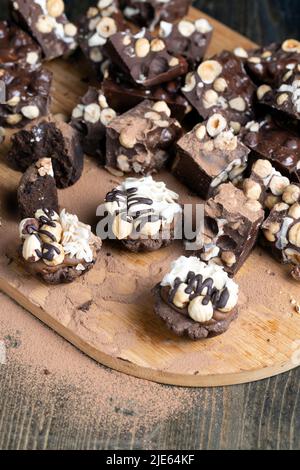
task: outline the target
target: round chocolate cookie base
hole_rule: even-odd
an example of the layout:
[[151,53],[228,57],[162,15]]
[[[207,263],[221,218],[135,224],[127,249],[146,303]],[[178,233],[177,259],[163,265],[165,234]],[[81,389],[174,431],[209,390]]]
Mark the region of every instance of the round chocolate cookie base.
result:
[[225,320],[217,321],[210,324],[203,324],[195,322],[192,318],[186,316],[178,312],[165,303],[161,297],[160,292],[161,287],[159,283],[154,289],[155,302],[154,307],[155,313],[165,322],[166,326],[178,336],[186,336],[193,340],[198,340],[212,337],[220,335],[227,331],[232,321],[236,319],[238,315],[237,307],[230,312],[229,312]]
[[160,238],[155,240],[150,238],[148,239],[138,239],[134,240],[132,239],[128,239],[122,240],[122,244],[130,251],[134,253],[145,252],[149,252],[156,251],[164,247],[168,246],[172,243],[173,239],[164,239]]

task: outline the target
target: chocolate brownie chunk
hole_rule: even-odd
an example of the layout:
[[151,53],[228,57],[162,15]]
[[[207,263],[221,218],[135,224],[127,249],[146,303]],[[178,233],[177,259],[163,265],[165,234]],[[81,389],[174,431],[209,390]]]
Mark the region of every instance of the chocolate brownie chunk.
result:
[[44,158],[37,161],[31,166],[26,171],[22,177],[19,185],[17,193],[19,212],[22,219],[34,217],[36,211],[42,207],[46,207],[58,213],[58,197],[51,159],[47,158]]
[[125,31],[128,27],[125,22],[115,0],[100,0],[96,5],[89,8],[83,17],[79,20],[78,37],[79,45],[82,51],[98,75],[101,76],[101,67],[105,62],[107,58],[105,46],[109,37],[119,31]]
[[52,116],[48,116],[39,120],[35,123],[28,126],[12,136],[12,148],[7,157],[9,162],[16,170],[25,171],[28,167],[41,158],[51,158],[53,166],[56,183],[59,188],[65,188],[74,184],[80,178],[83,168],[83,154],[80,142],[80,137],[76,130],[66,123],[55,120]]
[[229,181],[236,183],[240,181],[247,166],[247,160],[249,152],[248,148],[242,143],[229,127],[225,118],[221,114],[217,113],[210,117],[208,121],[198,125],[189,133],[184,135],[176,144],[177,150],[177,155],[172,168],[173,173],[193,191],[201,197],[208,200],[215,192],[220,184]]
[[174,24],[163,21],[160,23],[159,36],[165,41],[168,52],[176,56],[183,56],[188,62],[191,68],[194,69],[203,59],[212,38],[213,27],[206,19],[202,18],[192,21],[183,19],[179,23]]
[[221,264],[228,273],[232,276],[236,274],[242,266],[248,257],[257,239],[259,229],[263,223],[264,217],[264,212],[261,205],[257,200],[247,199],[242,190],[235,188],[231,183],[227,183],[220,186],[215,197],[207,201],[204,208],[204,226],[203,230],[199,235],[199,243],[203,245],[197,253],[201,260],[207,262]]
[[182,136],[182,129],[178,121],[171,117],[171,112],[164,101],[154,103],[150,101],[146,100],[126,113],[114,119],[107,127],[106,167],[116,169],[125,173],[138,173],[145,174],[158,171],[165,165],[170,156],[173,144]]
[[270,117],[260,122],[251,122],[247,124],[243,139],[245,143],[252,152],[252,157],[256,159],[265,159],[269,160],[276,170],[294,182],[300,182],[300,137],[294,132],[281,127]]
[[300,42],[293,39],[289,39],[280,44],[274,43],[268,46],[248,51],[240,47],[236,48],[234,52],[236,56],[244,60],[247,71],[255,82],[259,84],[267,84],[273,86],[279,86],[279,80],[283,73],[288,71],[295,65],[299,64],[300,60]]
[[0,80],[5,84],[6,94],[6,98],[5,103],[0,104],[0,125],[7,127],[21,127],[38,118],[47,115],[49,111],[50,101],[50,92],[52,80],[52,73],[44,68],[38,68],[33,70],[28,67],[22,68],[17,65],[0,69]]
[[206,119],[216,112],[222,111],[233,129],[238,132],[242,125],[253,119],[254,113],[253,109],[256,87],[246,73],[242,61],[230,52],[225,51],[210,60],[207,60],[200,64],[196,71],[187,74],[185,86],[181,89],[190,103],[197,111],[202,118]]
[[157,0],[120,0],[121,8],[126,18],[139,26],[146,26],[153,30],[161,20],[170,22],[174,22],[180,19],[187,14],[189,7],[193,1],[189,0],[163,0],[165,1]]
[[97,255],[101,247],[101,240],[93,235],[91,231],[91,227],[80,222],[76,215],[70,214],[64,208],[59,215],[54,211],[45,208],[38,210],[35,214],[34,218],[25,218],[20,224],[19,231],[22,244],[20,251],[20,259],[25,268],[32,274],[49,284],[70,283],[90,270],[96,262]]
[[41,62],[41,50],[38,44],[25,32],[17,26],[6,21],[0,21],[0,64],[1,68],[11,67],[17,64],[23,68],[27,68],[34,69],[39,67]]
[[147,88],[135,85],[127,81],[123,78],[123,74],[115,74],[110,77],[105,79],[102,84],[102,88],[110,106],[120,114],[124,113],[150,97],[154,101],[165,101],[169,107],[174,118],[181,122],[190,111],[191,107],[186,99],[181,92],[182,83],[180,78],[151,88]]
[[62,56],[66,56],[75,50],[77,46],[76,39],[77,31],[77,27],[69,21],[64,13],[65,5],[63,0],[10,0],[13,19],[22,27],[28,30],[41,47],[45,58],[49,60]]
[[150,87],[173,80],[177,77],[184,75],[187,71],[187,63],[185,59],[181,57],[175,57],[168,53],[164,40],[160,38],[152,36],[146,29],[143,29],[135,35],[128,32],[120,32],[112,35],[107,43],[107,51],[111,61],[121,70],[126,74],[131,77],[132,81],[138,85],[146,87]]
[[117,115],[115,111],[108,105],[105,94],[100,90],[90,87],[87,92],[82,98],[77,106],[73,109],[72,116],[71,125],[80,133],[83,149],[86,154],[97,157],[103,165],[105,162],[105,141],[106,127]]
[[181,206],[176,202],[180,196],[169,190],[163,182],[155,182],[151,176],[139,179],[129,178],[106,195],[104,210],[109,214],[110,237],[119,240],[131,252],[154,251],[170,244],[174,239],[177,223],[181,222],[180,218],[182,211]]
[[170,271],[154,289],[155,300],[154,311],[164,321],[169,329],[179,336],[188,336],[192,341],[220,335],[228,329],[231,323],[237,316],[238,286],[225,272],[222,268],[216,265],[208,265],[202,262],[198,258],[181,256],[173,263]]

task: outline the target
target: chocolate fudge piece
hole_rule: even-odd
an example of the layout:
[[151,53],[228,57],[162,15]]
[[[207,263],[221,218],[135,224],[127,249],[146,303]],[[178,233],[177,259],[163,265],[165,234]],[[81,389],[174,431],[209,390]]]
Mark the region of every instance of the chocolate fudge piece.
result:
[[193,1],[189,0],[124,0],[120,0],[121,8],[125,17],[130,21],[140,26],[146,26],[152,29],[162,20],[170,22],[174,22],[180,19],[187,14],[189,7]]
[[204,199],[210,198],[215,192],[219,185],[227,181],[231,181],[237,183],[241,178],[247,166],[247,161],[249,150],[238,138],[229,127],[225,118],[220,114],[216,113],[210,117],[208,121],[198,125],[189,133],[184,135],[177,143],[177,155],[172,168],[173,173],[191,189]]
[[180,78],[151,88],[146,88],[139,86],[137,86],[123,79],[123,74],[119,79],[119,75],[111,76],[115,78],[106,78],[102,84],[102,88],[105,95],[110,106],[119,113],[122,114],[150,97],[154,101],[165,101],[171,110],[172,116],[181,122],[190,111],[191,107],[180,91],[182,84]]
[[52,73],[44,68],[38,68],[34,71],[29,68],[22,68],[17,65],[6,68],[0,69],[0,80],[5,83],[6,93],[6,101],[2,105],[0,102],[0,125],[7,127],[21,127],[40,117],[48,114],[50,103],[50,92],[52,80]]
[[146,87],[151,87],[175,79],[176,77],[184,75],[187,71],[187,63],[185,59],[181,57],[175,57],[168,53],[164,40],[160,38],[152,36],[146,29],[143,29],[135,35],[128,32],[120,32],[112,35],[107,43],[107,51],[111,61],[121,70],[126,74],[131,77],[132,81],[138,85]]
[[183,19],[179,23],[174,24],[163,21],[160,23],[159,36],[165,41],[168,52],[176,56],[183,56],[188,62],[191,68],[194,69],[203,59],[212,38],[213,27],[206,19],[202,18],[192,21]]
[[109,37],[119,31],[125,31],[128,27],[125,22],[115,0],[101,0],[94,6],[90,7],[82,18],[80,19],[78,27],[78,39],[79,45],[82,51],[95,70],[97,74],[101,76],[101,67],[105,62],[107,58],[105,49],[105,45]]
[[105,162],[105,141],[106,127],[117,115],[115,111],[108,104],[105,95],[102,91],[90,86],[87,92],[82,98],[77,106],[73,109],[72,116],[71,125],[80,133],[83,149],[86,154],[97,157],[103,165]]
[[19,210],[22,219],[34,217],[36,211],[42,207],[46,207],[56,212],[58,211],[58,197],[51,159],[47,158],[44,158],[37,161],[31,166],[26,171],[22,177],[18,189],[17,194]]
[[171,117],[171,112],[164,101],[154,103],[146,99],[136,107],[116,118],[107,126],[106,141],[106,166],[108,169],[113,168],[125,173],[135,173],[146,174],[160,170],[166,163],[169,158],[173,145],[182,136],[182,129],[178,121]]
[[203,246],[197,253],[201,260],[206,262],[215,263],[223,265],[225,270],[232,276],[236,274],[245,262],[251,251],[256,241],[259,229],[264,219],[264,212],[261,205],[257,200],[247,199],[242,190],[236,188],[231,183],[227,183],[220,186],[215,197],[207,201],[204,210],[204,228],[201,234]]
[[292,64],[292,68],[288,70],[281,76],[279,86],[271,88],[269,85],[262,85],[257,91],[257,95],[260,103],[266,106],[281,117],[284,121],[286,118],[297,121],[298,128],[300,128],[299,120],[300,122],[300,62],[298,65]]
[[120,241],[126,249],[135,253],[149,251],[154,251],[169,245],[174,239],[177,223],[181,223],[181,218],[182,208],[177,202],[179,195],[169,190],[163,182],[156,182],[150,176],[139,179],[133,178],[128,178],[119,186],[114,189],[106,195],[105,204],[105,209],[109,214],[112,237]]
[[266,159],[270,161],[276,170],[294,182],[300,182],[300,137],[292,131],[279,127],[271,117],[259,122],[251,122],[247,124],[243,140],[244,142],[252,152],[252,157],[256,159]]
[[37,43],[25,32],[17,26],[6,21],[0,21],[0,64],[1,68],[11,67],[17,64],[22,67],[33,69],[40,67],[41,59],[41,49]]
[[182,256],[172,263],[170,272],[166,274],[161,283],[154,288],[155,302],[154,311],[165,323],[167,327],[179,336],[186,336],[193,340],[197,340],[216,336],[225,332],[238,314],[238,299],[239,287],[220,266],[203,263],[197,257],[186,257]]
[[300,58],[300,42],[293,39],[289,39],[280,44],[274,43],[264,47],[248,51],[239,47],[234,50],[236,56],[244,60],[247,71],[255,82],[259,84],[267,84],[273,86],[278,86],[280,78],[284,72],[288,72],[295,64],[299,64]]
[[188,73],[186,77],[186,82],[182,90],[184,94],[190,103],[197,111],[202,118],[206,119],[213,114],[220,111],[224,112],[232,128],[238,132],[242,125],[253,119],[253,103],[255,96],[256,87],[246,73],[242,61],[230,52],[225,51],[210,60],[207,60],[200,64],[196,71]]
[[53,166],[56,183],[59,188],[65,188],[74,184],[80,178],[83,168],[83,155],[78,132],[65,122],[55,120],[52,116],[45,117],[28,126],[12,136],[12,147],[7,157],[9,162],[16,170],[25,171],[28,167],[41,158],[51,158]]
[[276,259],[281,262],[300,266],[300,205],[298,201],[291,206],[284,203],[279,203],[275,205],[262,227],[262,244],[267,247]]
[[53,284],[70,283],[90,270],[94,265],[96,261],[97,255],[101,247],[101,240],[91,232],[91,227],[80,222],[77,216],[69,213],[64,209],[58,214],[54,211],[48,208],[44,208],[36,211],[34,218],[27,218],[21,221],[19,228],[19,232],[22,245],[20,248],[20,260],[26,270],[48,284]]
[[41,47],[45,58],[49,60],[62,56],[66,56],[75,50],[77,46],[76,38],[77,32],[77,27],[68,20],[64,12],[65,5],[63,0],[10,0],[13,19],[23,28],[28,30]]

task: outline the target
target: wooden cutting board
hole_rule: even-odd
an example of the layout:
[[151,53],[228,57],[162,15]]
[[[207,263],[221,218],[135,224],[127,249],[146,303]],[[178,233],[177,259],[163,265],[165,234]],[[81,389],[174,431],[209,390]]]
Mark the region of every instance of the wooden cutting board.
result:
[[[168,331],[160,320],[153,314],[151,289],[167,271],[171,261],[185,252],[179,243],[155,253],[139,255],[130,254],[109,243],[105,243],[97,265],[88,275],[71,285],[50,287],[42,284],[25,273],[10,257],[18,242],[17,220],[10,209],[10,202],[13,198],[21,175],[11,170],[4,162],[9,143],[5,143],[1,148],[0,171],[1,219],[0,236],[0,289],[85,353],[104,365],[131,375],[163,383],[187,386],[213,386],[242,383],[257,380],[281,373],[297,366],[300,362],[300,315],[296,313],[291,303],[293,299],[300,302],[299,285],[290,279],[287,268],[277,264],[265,253],[259,249],[255,250],[236,278],[240,286],[240,314],[227,333],[217,338],[196,342],[178,338]],[[107,191],[117,185],[119,180],[100,168],[94,160],[86,158],[83,177],[75,186],[59,193],[60,205],[79,215],[82,220],[94,226],[97,221],[95,214],[97,205],[101,203]],[[78,99],[87,90],[86,78],[89,72],[75,58],[68,62],[58,60],[48,65],[54,73],[54,91],[53,112],[70,113]],[[218,22],[210,19],[216,29],[208,55],[239,46],[250,47],[254,44]],[[166,181],[170,188],[179,192],[183,202],[199,202],[198,198],[192,195],[168,173],[164,172],[157,177]],[[193,19],[204,15],[192,8],[189,16]]]

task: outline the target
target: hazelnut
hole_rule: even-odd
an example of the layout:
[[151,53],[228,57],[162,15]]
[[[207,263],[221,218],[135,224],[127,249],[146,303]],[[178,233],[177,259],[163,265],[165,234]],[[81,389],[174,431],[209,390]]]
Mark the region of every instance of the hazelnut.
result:
[[60,219],[59,215],[54,211],[53,210],[49,212],[47,210],[46,212],[42,209],[38,209],[35,213],[35,217],[36,219],[40,219],[42,217],[46,217],[46,218],[51,220],[52,221],[59,221]]
[[265,200],[264,203],[265,207],[270,210],[272,210],[274,206],[280,202],[281,198],[277,196],[269,195],[268,195]]
[[230,251],[225,251],[227,252],[223,252],[221,256],[221,260],[223,261],[226,266],[231,267],[237,262],[236,257],[234,253]]
[[285,191],[290,184],[290,182],[288,178],[282,176],[276,175],[274,176],[273,176],[270,182],[269,187],[273,195],[278,196],[282,196]]
[[77,33],[77,27],[72,23],[67,23],[66,25],[65,23],[64,29],[65,35],[71,37],[75,37]]
[[262,85],[257,89],[257,98],[260,100],[262,100],[267,93],[273,90],[272,89],[269,85],[264,85],[266,84]]
[[189,72],[186,76],[185,81],[185,85],[182,89],[183,92],[190,92],[195,88],[196,84],[196,79],[194,73],[195,72]]
[[131,38],[130,36],[126,34],[124,37],[122,42],[124,46],[129,46],[131,43]]
[[261,58],[259,57],[252,57],[247,60],[249,61],[247,62],[252,63],[256,65],[261,63]]
[[300,43],[298,40],[292,39],[288,39],[283,42],[282,47],[283,51],[288,52],[295,52],[300,53]]
[[264,60],[265,59],[272,57],[272,52],[270,51],[266,51],[262,53],[261,56]]
[[170,123],[169,125],[169,121],[165,120],[158,120],[156,121],[155,122],[156,126],[164,128],[169,127]]
[[273,168],[270,162],[270,161],[261,159],[256,161],[252,168],[252,171],[258,176],[263,179],[268,177],[272,174],[273,170]]
[[250,179],[245,179],[243,185],[243,190],[245,195],[248,199],[259,200],[260,197],[262,192],[261,186],[256,182]]
[[92,103],[88,105],[87,105],[84,110],[84,120],[87,122],[94,124],[100,121],[101,111],[101,110],[100,106],[96,103]]
[[135,224],[135,228],[138,232],[140,234],[147,237],[153,237],[158,234],[161,228],[161,220],[153,221],[151,223],[151,221],[144,223],[141,224],[139,220],[137,220]]
[[235,48],[233,52],[234,52],[234,55],[240,58],[247,58],[249,57],[248,53],[245,49],[241,47],[236,47],[238,48]]
[[130,166],[128,158],[126,155],[125,155],[122,154],[117,157],[117,164],[120,170],[126,173],[129,172],[130,172]]
[[178,29],[181,35],[185,37],[189,37],[194,33],[196,29],[194,24],[190,21],[186,20],[181,20],[178,24]]
[[97,5],[100,10],[104,9],[110,6],[113,2],[113,0],[99,0]]
[[153,121],[157,121],[161,119],[161,118],[160,114],[154,111],[148,111],[150,112],[146,112],[144,116],[145,118],[150,120]]
[[184,308],[189,302],[189,294],[188,294],[184,291],[188,288],[187,284],[183,283],[181,283],[178,287],[175,294],[173,301],[173,304],[178,308]]
[[50,16],[40,15],[38,18],[36,25],[36,28],[40,33],[45,34],[49,34],[53,31],[55,24],[55,23],[51,17]]
[[288,70],[290,71],[286,72],[286,74],[284,75],[282,80],[285,82],[286,81],[293,75],[293,71],[292,70]]
[[204,18],[201,18],[195,21],[195,26],[196,30],[202,34],[206,34],[211,31],[212,31],[213,28],[211,24]]
[[197,296],[199,297],[195,297],[189,304],[188,307],[188,311],[189,315],[193,320],[197,322],[202,323],[206,322],[212,319],[214,311],[213,304],[209,301],[205,306],[203,303],[204,297],[202,296]]
[[106,126],[117,116],[116,112],[111,108],[106,108],[101,111],[101,115],[100,120],[103,125]]
[[104,38],[108,38],[117,32],[117,26],[115,21],[113,18],[105,17],[101,19],[97,25],[97,33]]
[[218,101],[218,94],[213,90],[207,90],[204,95],[203,98],[203,104],[206,109],[208,109],[216,105]]
[[109,107],[107,101],[107,100],[104,94],[103,95],[101,91],[98,96],[98,102],[99,104],[102,109],[104,108],[108,108]]
[[39,117],[40,112],[37,106],[35,105],[29,105],[21,108],[21,112],[26,118],[31,120],[35,119]]
[[[119,137],[119,141],[122,146],[128,149],[133,149],[136,144],[136,139],[135,135],[127,129],[121,132]],[[134,132],[134,129],[131,130]]]
[[289,205],[288,205],[284,203],[280,202],[278,203],[273,207],[274,211],[279,212],[288,211],[289,209]]
[[64,5],[64,1],[62,0],[47,0],[47,10],[49,15],[55,18],[59,17],[60,16],[64,13],[65,6]]
[[300,204],[298,203],[294,203],[290,208],[288,214],[289,216],[294,218],[295,219],[300,219]]
[[[63,246],[57,243],[52,242],[50,243],[45,245],[43,249],[43,260],[46,265],[53,267],[57,266],[63,263],[63,262],[65,258],[65,254]],[[46,259],[49,258],[51,259]]]
[[206,84],[212,84],[216,79],[222,72],[223,68],[221,64],[218,62],[214,60],[207,60],[200,64],[197,70],[197,72],[201,80]]
[[268,230],[264,229],[266,230],[263,230],[264,237],[270,242],[273,243],[277,240],[276,239],[275,235]]
[[300,198],[300,187],[292,184],[292,185],[287,186],[282,196],[283,201],[288,204],[291,205],[292,205],[297,202]]
[[240,132],[241,128],[241,124],[239,122],[235,121],[231,121],[230,123],[230,127],[236,135],[237,134]]
[[165,49],[165,44],[161,39],[157,38],[156,38],[151,41],[151,46],[150,44],[151,51],[155,52],[159,52]]
[[42,252],[42,248],[41,243],[37,236],[33,234],[25,238],[24,243],[22,249],[22,255],[25,260],[31,262],[36,262],[40,260],[41,258]]
[[225,118],[220,114],[216,113],[211,116],[208,120],[206,127],[208,133],[211,137],[215,137],[225,130],[227,126],[227,122]]
[[115,235],[118,240],[127,239],[125,238],[129,237],[132,232],[133,228],[133,223],[131,220],[127,220],[124,215],[120,214],[118,214],[114,219],[112,226],[112,230],[114,235]]
[[157,112],[161,113],[162,112],[166,114],[169,118],[171,115],[171,111],[166,102],[164,101],[158,101],[153,105],[152,109]]
[[276,100],[278,105],[280,106],[282,105],[288,100],[289,96],[287,93],[282,93],[284,94],[280,94],[277,98],[277,100]]
[[101,36],[97,33],[95,33],[89,38],[88,43],[89,47],[93,47],[102,46],[106,44],[107,40],[107,39]]
[[201,125],[199,126],[198,126],[195,132],[195,134],[197,138],[197,139],[201,141],[202,140],[206,137],[206,127],[205,125]]
[[39,58],[39,54],[35,52],[28,52],[26,58],[26,62],[30,65],[34,65],[38,62]]
[[84,105],[80,104],[79,104],[73,109],[72,114],[72,118],[77,119],[83,117],[84,107]]
[[90,51],[89,56],[92,61],[93,62],[97,63],[102,62],[103,58],[103,55],[100,50],[96,48],[92,48]]
[[14,96],[8,100],[6,101],[6,105],[13,107],[17,106],[20,102],[20,100],[21,100],[19,96],[16,95]]
[[248,199],[245,204],[245,205],[247,208],[249,210],[253,212],[257,212],[263,209],[259,201],[251,199]]
[[176,67],[179,63],[179,59],[177,57],[173,57],[169,60],[168,65],[171,67]]
[[51,158],[47,158],[45,157],[36,161],[35,165],[38,170],[38,174],[43,177],[47,175],[54,177],[53,167],[52,166],[52,162]]
[[225,79],[221,77],[220,77],[216,79],[213,85],[215,91],[218,92],[222,93],[223,92],[226,90],[228,85]]
[[244,112],[246,109],[246,104],[245,100],[241,97],[236,97],[238,98],[231,99],[229,102],[229,106],[233,109],[240,112]]
[[21,239],[24,239],[38,231],[39,227],[39,225],[38,221],[34,218],[25,218],[27,219],[23,219],[19,225],[19,235]]
[[55,242],[58,243],[61,241],[63,230],[62,232],[62,227],[59,222],[55,221],[54,223],[53,221],[53,226],[49,225],[46,224],[41,226],[39,233],[42,241],[45,243],[51,243]]
[[290,243],[299,248],[300,248],[300,222],[299,222],[294,225],[293,225],[289,231],[288,238]]
[[140,38],[136,41],[135,46],[135,52],[137,57],[141,58],[145,57],[149,54],[150,50],[150,44],[147,38]]
[[280,230],[281,226],[279,222],[272,222],[268,224],[267,228],[270,233],[276,235]]
[[20,114],[12,114],[8,116],[7,115],[6,120],[7,124],[14,126],[15,125],[19,124],[22,119],[22,115]]

